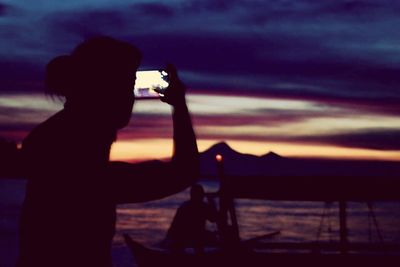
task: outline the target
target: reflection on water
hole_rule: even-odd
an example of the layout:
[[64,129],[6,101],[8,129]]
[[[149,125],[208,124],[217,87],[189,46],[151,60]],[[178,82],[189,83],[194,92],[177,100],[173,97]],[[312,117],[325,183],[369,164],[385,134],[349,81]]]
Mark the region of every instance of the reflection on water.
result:
[[184,192],[165,198],[161,200],[137,204],[129,204],[119,205],[117,211],[117,233],[114,239],[115,244],[117,245],[123,242],[122,233],[128,233],[136,240],[147,245],[153,245],[163,239],[177,209],[181,203],[189,199],[189,190],[185,190]]
[[[240,235],[243,240],[253,238],[268,233],[280,230],[280,234],[273,237],[271,241],[283,242],[339,241],[339,212],[337,203],[311,202],[301,201],[297,202],[291,201],[277,201],[257,200],[237,199],[235,201],[240,230]],[[180,204],[189,198],[189,190],[164,199],[148,203],[120,205],[118,211],[117,234],[115,238],[116,245],[123,241],[120,233],[129,233],[134,239],[147,245],[154,245],[163,239],[175,213]],[[379,235],[370,212],[366,203],[360,203],[350,202],[348,206],[348,238],[350,242],[360,242],[379,241]],[[400,202],[373,202],[373,213],[377,219],[378,225],[384,241],[389,242],[400,242]],[[202,183],[208,192],[217,191],[218,183],[209,181]],[[216,226],[211,223],[207,225],[213,230]]]

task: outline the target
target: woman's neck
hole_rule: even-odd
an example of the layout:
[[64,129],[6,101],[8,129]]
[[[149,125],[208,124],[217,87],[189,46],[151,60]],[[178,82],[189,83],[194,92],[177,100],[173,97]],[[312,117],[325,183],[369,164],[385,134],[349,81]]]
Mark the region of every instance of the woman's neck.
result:
[[93,110],[86,108],[79,108],[71,106],[66,105],[63,111],[69,119],[81,129],[89,132],[93,134],[92,138],[100,139],[104,142],[109,142],[110,144],[116,140],[117,130],[112,127],[106,123],[107,119],[102,117],[102,115],[98,114]]

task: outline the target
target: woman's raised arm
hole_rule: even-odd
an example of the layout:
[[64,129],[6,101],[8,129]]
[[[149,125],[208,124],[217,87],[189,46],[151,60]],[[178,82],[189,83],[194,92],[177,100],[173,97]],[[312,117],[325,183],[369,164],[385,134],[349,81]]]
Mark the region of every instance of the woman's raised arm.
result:
[[180,191],[191,185],[198,179],[199,171],[199,160],[196,139],[188,109],[186,104],[185,93],[185,87],[179,79],[176,70],[172,65],[168,65],[167,70],[170,80],[170,84],[161,100],[172,106],[173,132],[173,137],[174,151],[170,162],[152,161],[134,164],[115,162],[110,163],[109,173],[113,186],[113,190],[115,197],[117,203],[140,202],[162,198]]

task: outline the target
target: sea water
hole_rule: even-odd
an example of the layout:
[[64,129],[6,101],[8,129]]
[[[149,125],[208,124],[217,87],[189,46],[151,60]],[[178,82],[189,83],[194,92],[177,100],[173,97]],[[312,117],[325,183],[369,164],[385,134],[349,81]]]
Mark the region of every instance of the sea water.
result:
[[[339,240],[339,212],[337,203],[257,200],[235,199],[236,214],[238,219],[240,236],[241,240],[248,240],[269,233],[279,231],[279,233],[267,239],[268,242],[326,242]],[[116,234],[113,243],[114,267],[125,267],[134,266],[134,261],[123,240],[122,234],[128,234],[135,240],[147,246],[154,246],[164,238],[175,213],[180,204],[189,199],[189,189],[161,200],[138,204],[130,204],[118,205],[117,216]],[[348,238],[350,242],[391,242],[400,243],[400,202],[372,202],[369,207],[366,203],[351,202],[347,203],[347,216]],[[14,266],[18,251],[18,221],[25,190],[26,181],[18,180],[0,179],[0,267],[9,267]],[[210,181],[202,181],[207,192],[214,192],[218,190],[218,182]],[[216,230],[216,225],[208,222],[207,226],[210,231]]]

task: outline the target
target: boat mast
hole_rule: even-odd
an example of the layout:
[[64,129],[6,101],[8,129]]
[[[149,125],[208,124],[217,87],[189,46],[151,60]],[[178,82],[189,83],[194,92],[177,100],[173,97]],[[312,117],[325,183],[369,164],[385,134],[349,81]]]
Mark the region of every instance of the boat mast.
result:
[[[238,225],[233,199],[228,180],[224,173],[224,160],[222,154],[217,154],[215,158],[216,160],[218,175],[220,182],[219,197],[220,195],[219,203],[220,223],[220,228],[222,242],[227,246],[231,246],[238,243],[240,239],[239,236],[239,230]],[[229,214],[231,224],[228,224],[228,216]]]

